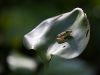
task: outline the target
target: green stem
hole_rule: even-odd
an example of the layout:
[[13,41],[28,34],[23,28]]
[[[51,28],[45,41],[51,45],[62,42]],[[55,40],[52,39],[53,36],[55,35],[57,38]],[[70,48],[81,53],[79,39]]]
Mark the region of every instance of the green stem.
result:
[[44,74],[47,75],[46,73],[48,70],[50,61],[51,61],[52,56],[51,54],[48,58],[46,54],[43,53],[45,53],[47,52],[42,53],[44,52],[41,52],[37,51],[38,55],[39,55],[43,62],[44,68]]
[[44,75],[47,75],[47,72],[49,68],[49,62],[51,61],[43,61],[44,69]]
[[44,67],[44,71],[48,70],[49,66],[49,64],[53,55],[50,55],[50,59],[49,57],[48,59],[43,61]]
[[44,64],[44,70],[48,69],[49,67],[49,61],[45,61],[43,62]]

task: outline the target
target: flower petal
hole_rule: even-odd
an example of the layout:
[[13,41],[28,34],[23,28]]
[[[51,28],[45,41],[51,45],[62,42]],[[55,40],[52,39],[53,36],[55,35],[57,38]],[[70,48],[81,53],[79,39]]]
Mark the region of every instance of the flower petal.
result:
[[[50,18],[46,20],[41,23],[34,29],[30,32],[24,36],[24,42],[25,46],[29,49],[33,49],[37,51],[37,52],[43,60],[48,59],[50,59],[52,55],[55,55],[69,59],[69,58],[73,58],[79,55],[85,48],[88,42],[90,34],[90,30],[89,23],[87,19],[86,15],[81,8],[76,8],[70,12],[59,15],[55,17]],[[68,40],[65,41],[65,40],[61,38],[62,41],[64,41],[64,43],[61,43],[59,44],[56,39],[58,34],[62,33],[60,32],[65,32],[69,30],[69,29],[73,31],[72,32],[71,34],[67,34],[67,33],[62,37],[67,37],[67,36],[69,37]]]
[[86,14],[84,14],[82,10],[78,8],[76,8],[76,10],[75,8],[73,12],[72,10],[73,14],[75,11],[79,11],[79,12],[78,16],[75,21],[69,28],[70,29],[72,29],[72,35],[70,39],[66,42],[62,44],[58,44],[56,41],[55,43],[48,51],[48,55],[50,55],[50,54],[59,56],[69,59],[69,58],[73,58],[79,55],[85,48],[89,40],[90,34],[90,29],[88,20],[86,16]]

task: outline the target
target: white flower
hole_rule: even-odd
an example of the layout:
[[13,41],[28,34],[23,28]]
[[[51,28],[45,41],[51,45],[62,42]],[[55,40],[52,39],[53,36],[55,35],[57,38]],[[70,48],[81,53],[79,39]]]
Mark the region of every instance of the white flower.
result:
[[[49,60],[51,59],[52,55],[56,55],[67,59],[73,58],[79,55],[85,48],[89,40],[90,33],[90,29],[88,20],[86,15],[81,8],[76,8],[70,12],[65,13],[45,20],[41,23],[35,28],[30,32],[25,35],[24,38],[24,45],[29,49],[31,49],[36,50],[36,51],[44,61]],[[57,35],[60,34],[61,36]],[[70,31],[72,32],[69,32]]]

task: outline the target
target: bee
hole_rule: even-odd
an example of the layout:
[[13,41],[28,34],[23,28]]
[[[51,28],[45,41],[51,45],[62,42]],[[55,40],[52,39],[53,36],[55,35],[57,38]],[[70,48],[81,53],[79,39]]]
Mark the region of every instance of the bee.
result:
[[59,44],[63,43],[67,41],[71,35],[72,31],[71,29],[67,30],[66,31],[59,34],[58,34],[56,39]]

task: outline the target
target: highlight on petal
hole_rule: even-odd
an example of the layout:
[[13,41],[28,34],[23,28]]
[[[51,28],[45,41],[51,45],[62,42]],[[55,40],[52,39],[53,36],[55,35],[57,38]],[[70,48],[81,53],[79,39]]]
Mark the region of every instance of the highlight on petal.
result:
[[85,48],[89,40],[90,33],[90,29],[88,20],[86,15],[81,8],[76,8],[70,12],[66,13],[50,18],[46,20],[45,20],[41,23],[35,28],[30,32],[25,35],[24,38],[24,45],[29,49],[33,49],[37,51],[37,52],[43,60],[50,59],[51,59],[52,55],[56,55],[61,57],[66,58],[68,59],[73,58],[79,55]]

